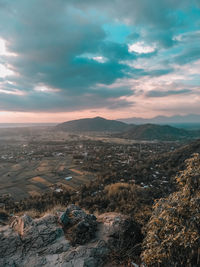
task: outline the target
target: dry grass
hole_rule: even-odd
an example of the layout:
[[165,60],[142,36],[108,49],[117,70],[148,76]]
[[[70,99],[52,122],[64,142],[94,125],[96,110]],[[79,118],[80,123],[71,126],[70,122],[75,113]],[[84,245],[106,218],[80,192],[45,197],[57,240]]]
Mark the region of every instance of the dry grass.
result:
[[40,193],[36,191],[32,190],[33,191],[28,191],[29,195],[33,197],[38,196],[40,196]]
[[34,219],[36,218],[40,218],[49,214],[51,214],[55,215],[59,212],[64,212],[66,208],[66,207],[61,205],[57,205],[52,208],[51,208],[44,212],[39,212],[38,210],[34,209],[29,210],[25,212],[23,211],[20,212],[15,214],[15,215],[20,216],[24,215],[25,214],[26,214],[32,218]]
[[134,186],[127,183],[115,183],[113,184],[107,185],[105,188],[105,190],[107,193],[109,197],[110,197],[119,193],[120,191],[130,189]]

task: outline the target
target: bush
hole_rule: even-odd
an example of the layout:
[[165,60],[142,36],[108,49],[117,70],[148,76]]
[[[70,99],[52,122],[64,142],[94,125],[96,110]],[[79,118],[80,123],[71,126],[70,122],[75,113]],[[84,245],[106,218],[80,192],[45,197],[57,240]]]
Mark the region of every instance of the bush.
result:
[[118,182],[120,183],[116,183],[108,185],[105,187],[105,191],[106,191],[109,197],[111,197],[116,195],[123,191],[124,191],[132,189],[133,185],[131,185],[127,183],[122,183]]
[[178,175],[176,179],[180,187],[180,191],[172,194],[167,199],[160,199],[154,206],[154,210],[150,220],[147,226],[147,235],[143,244],[144,251],[142,254],[143,261],[149,266],[199,266],[200,260],[199,254],[200,240],[200,228],[199,224],[200,220],[200,193],[199,189],[200,181],[200,158],[198,154],[194,154],[192,158],[186,161],[187,168]]

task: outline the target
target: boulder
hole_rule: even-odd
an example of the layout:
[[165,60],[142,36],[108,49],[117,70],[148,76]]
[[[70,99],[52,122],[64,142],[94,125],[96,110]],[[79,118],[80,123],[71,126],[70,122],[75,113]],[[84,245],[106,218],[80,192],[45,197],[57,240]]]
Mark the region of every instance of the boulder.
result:
[[67,208],[65,212],[59,217],[59,222],[61,222],[64,227],[65,235],[66,233],[66,238],[70,240],[73,246],[78,244],[82,245],[88,242],[93,238],[95,237],[96,229],[97,225],[96,218],[94,215],[88,214],[80,208],[77,206],[73,204],[72,204],[67,207]]

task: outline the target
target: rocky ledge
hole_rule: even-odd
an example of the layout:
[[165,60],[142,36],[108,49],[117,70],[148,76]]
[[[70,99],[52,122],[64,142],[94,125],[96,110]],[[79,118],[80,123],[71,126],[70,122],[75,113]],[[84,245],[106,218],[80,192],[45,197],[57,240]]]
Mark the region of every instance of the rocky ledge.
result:
[[93,215],[87,213],[75,205],[69,205],[64,212],[57,211],[54,215],[48,214],[38,219],[33,219],[25,214],[20,217],[14,217],[10,225],[0,227],[0,266],[9,267],[29,267],[50,266],[69,267],[93,267],[104,266],[110,262],[113,254],[119,255],[119,251],[123,249],[127,252],[129,248],[137,247],[137,243],[140,241],[141,235],[139,228],[131,219],[123,215],[115,213],[107,213],[103,214],[97,218]]

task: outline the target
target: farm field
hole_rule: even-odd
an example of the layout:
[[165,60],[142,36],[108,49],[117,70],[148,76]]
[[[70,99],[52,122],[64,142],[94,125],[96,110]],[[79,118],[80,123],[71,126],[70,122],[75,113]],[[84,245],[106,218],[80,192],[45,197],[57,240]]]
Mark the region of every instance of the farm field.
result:
[[[81,170],[81,165],[76,162],[73,158],[74,147],[65,145],[72,140],[67,134],[58,133],[56,134],[49,129],[37,128],[29,129],[25,128],[23,129],[0,129],[0,198],[10,197],[17,201],[30,196],[36,196],[50,190],[55,190],[63,187],[72,190],[77,190],[80,185],[87,183],[95,178],[93,174]],[[64,179],[68,176],[73,177],[69,182]],[[15,137],[13,137],[15,132]]]
[[[180,147],[179,143],[160,143],[149,141],[137,141],[110,137],[106,134],[99,133],[85,134],[68,134],[64,132],[55,131],[51,128],[37,127],[32,128],[8,129],[0,129],[0,203],[4,203],[6,199],[12,198],[16,202],[21,200],[30,196],[37,196],[49,191],[54,191],[58,192],[64,189],[79,191],[80,186],[95,180],[99,175],[112,169],[117,169],[118,176],[119,181],[124,180],[130,167],[139,164],[145,164],[146,159],[150,159],[159,153],[164,153],[168,151],[173,151],[176,147]],[[127,173],[120,175],[122,166]],[[133,176],[131,171],[129,177]],[[157,176],[154,172],[152,175]]]
[[[26,160],[16,164],[11,162],[5,163],[0,162],[0,195],[9,194],[17,201],[31,195],[34,196],[43,193],[48,190],[51,190],[57,186],[63,186],[70,189],[75,190],[82,184],[87,183],[94,178],[94,175],[90,175],[87,171],[87,173],[81,171],[77,169],[79,167],[74,165],[71,156],[63,159],[46,158],[39,161],[28,161]],[[70,181],[66,181],[64,178],[69,175],[73,177]]]

